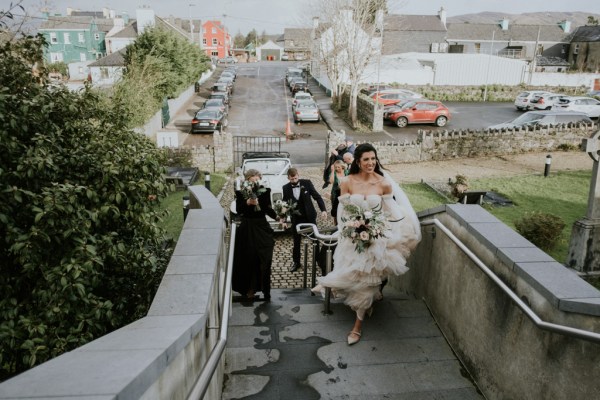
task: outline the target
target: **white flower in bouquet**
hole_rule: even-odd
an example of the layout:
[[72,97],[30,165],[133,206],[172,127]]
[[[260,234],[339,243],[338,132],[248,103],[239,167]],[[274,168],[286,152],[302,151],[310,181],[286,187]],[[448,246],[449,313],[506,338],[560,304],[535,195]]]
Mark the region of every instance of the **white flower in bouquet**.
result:
[[372,244],[373,240],[385,236],[384,232],[388,229],[387,221],[382,211],[381,206],[374,208],[362,209],[361,207],[351,204],[344,204],[344,214],[341,218],[343,224],[343,228],[341,234],[344,237],[350,238],[355,245],[355,250],[359,253],[363,252]]

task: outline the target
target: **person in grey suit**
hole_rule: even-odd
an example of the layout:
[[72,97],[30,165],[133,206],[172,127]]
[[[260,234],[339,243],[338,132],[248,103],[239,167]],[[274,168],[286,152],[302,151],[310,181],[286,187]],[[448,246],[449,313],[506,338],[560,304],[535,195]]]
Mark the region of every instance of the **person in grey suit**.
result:
[[301,223],[311,223],[316,224],[317,212],[314,206],[312,199],[316,201],[323,217],[327,218],[327,212],[325,202],[315,188],[312,182],[308,179],[300,179],[297,168],[290,168],[287,174],[289,182],[282,187],[283,195],[283,201],[291,201],[296,204],[296,210],[300,213],[291,215],[293,242],[293,264],[289,272],[295,272],[300,266],[300,255],[301,236],[296,232],[296,226]]

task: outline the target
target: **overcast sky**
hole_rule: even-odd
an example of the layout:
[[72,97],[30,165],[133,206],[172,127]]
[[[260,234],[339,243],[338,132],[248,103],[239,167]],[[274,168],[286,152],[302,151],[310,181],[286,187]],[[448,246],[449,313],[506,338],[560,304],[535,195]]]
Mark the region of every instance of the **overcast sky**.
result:
[[[72,7],[87,11],[96,11],[106,7],[113,9],[118,13],[126,12],[135,19],[135,10],[145,5],[155,10],[156,14],[162,17],[174,16],[188,19],[190,17],[204,21],[209,20],[221,20],[234,36],[238,31],[246,35],[251,29],[256,29],[259,34],[265,31],[269,34],[283,33],[285,27],[310,27],[311,18],[318,13],[313,6],[320,0],[23,0],[22,2],[28,13],[39,15],[39,10],[44,3],[54,13],[66,14],[66,7]],[[401,14],[434,15],[443,6],[447,12],[447,17],[486,11],[503,12],[514,14],[529,12],[553,11],[570,12],[580,11],[592,14],[600,14],[600,0],[388,0],[390,12]],[[6,10],[10,4],[19,0],[0,0],[0,10]]]

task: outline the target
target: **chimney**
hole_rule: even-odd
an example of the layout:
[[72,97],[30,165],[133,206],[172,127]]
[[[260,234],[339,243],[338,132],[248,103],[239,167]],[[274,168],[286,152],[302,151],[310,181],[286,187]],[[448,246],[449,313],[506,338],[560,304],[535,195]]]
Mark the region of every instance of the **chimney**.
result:
[[317,36],[317,32],[316,34],[319,24],[319,17],[313,17],[312,22],[313,22],[312,26],[311,35],[311,39],[314,40],[315,40]]
[[71,7],[67,7],[67,11],[66,9],[67,16],[71,16],[73,12],[74,10],[75,12],[75,9]]
[[444,8],[442,6],[438,12],[438,15],[441,21],[445,28],[446,26],[446,12]]
[[509,20],[505,18],[500,21],[500,25],[503,31],[504,31],[508,30],[509,24]]
[[136,10],[136,15],[138,30],[138,36],[143,34],[145,27],[153,27],[155,24],[155,15],[153,10],[149,8],[142,8]]
[[564,33],[570,33],[571,29],[571,21],[566,20],[559,22],[559,26],[563,29]]

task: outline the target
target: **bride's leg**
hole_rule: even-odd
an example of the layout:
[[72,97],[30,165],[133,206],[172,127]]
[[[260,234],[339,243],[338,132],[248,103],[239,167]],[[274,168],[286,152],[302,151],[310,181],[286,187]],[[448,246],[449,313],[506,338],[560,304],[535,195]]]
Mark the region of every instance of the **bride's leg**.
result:
[[357,318],[356,319],[352,329],[348,336],[347,340],[349,345],[353,345],[359,341],[362,333],[362,319],[364,319],[365,311],[364,309],[359,309],[356,313]]

